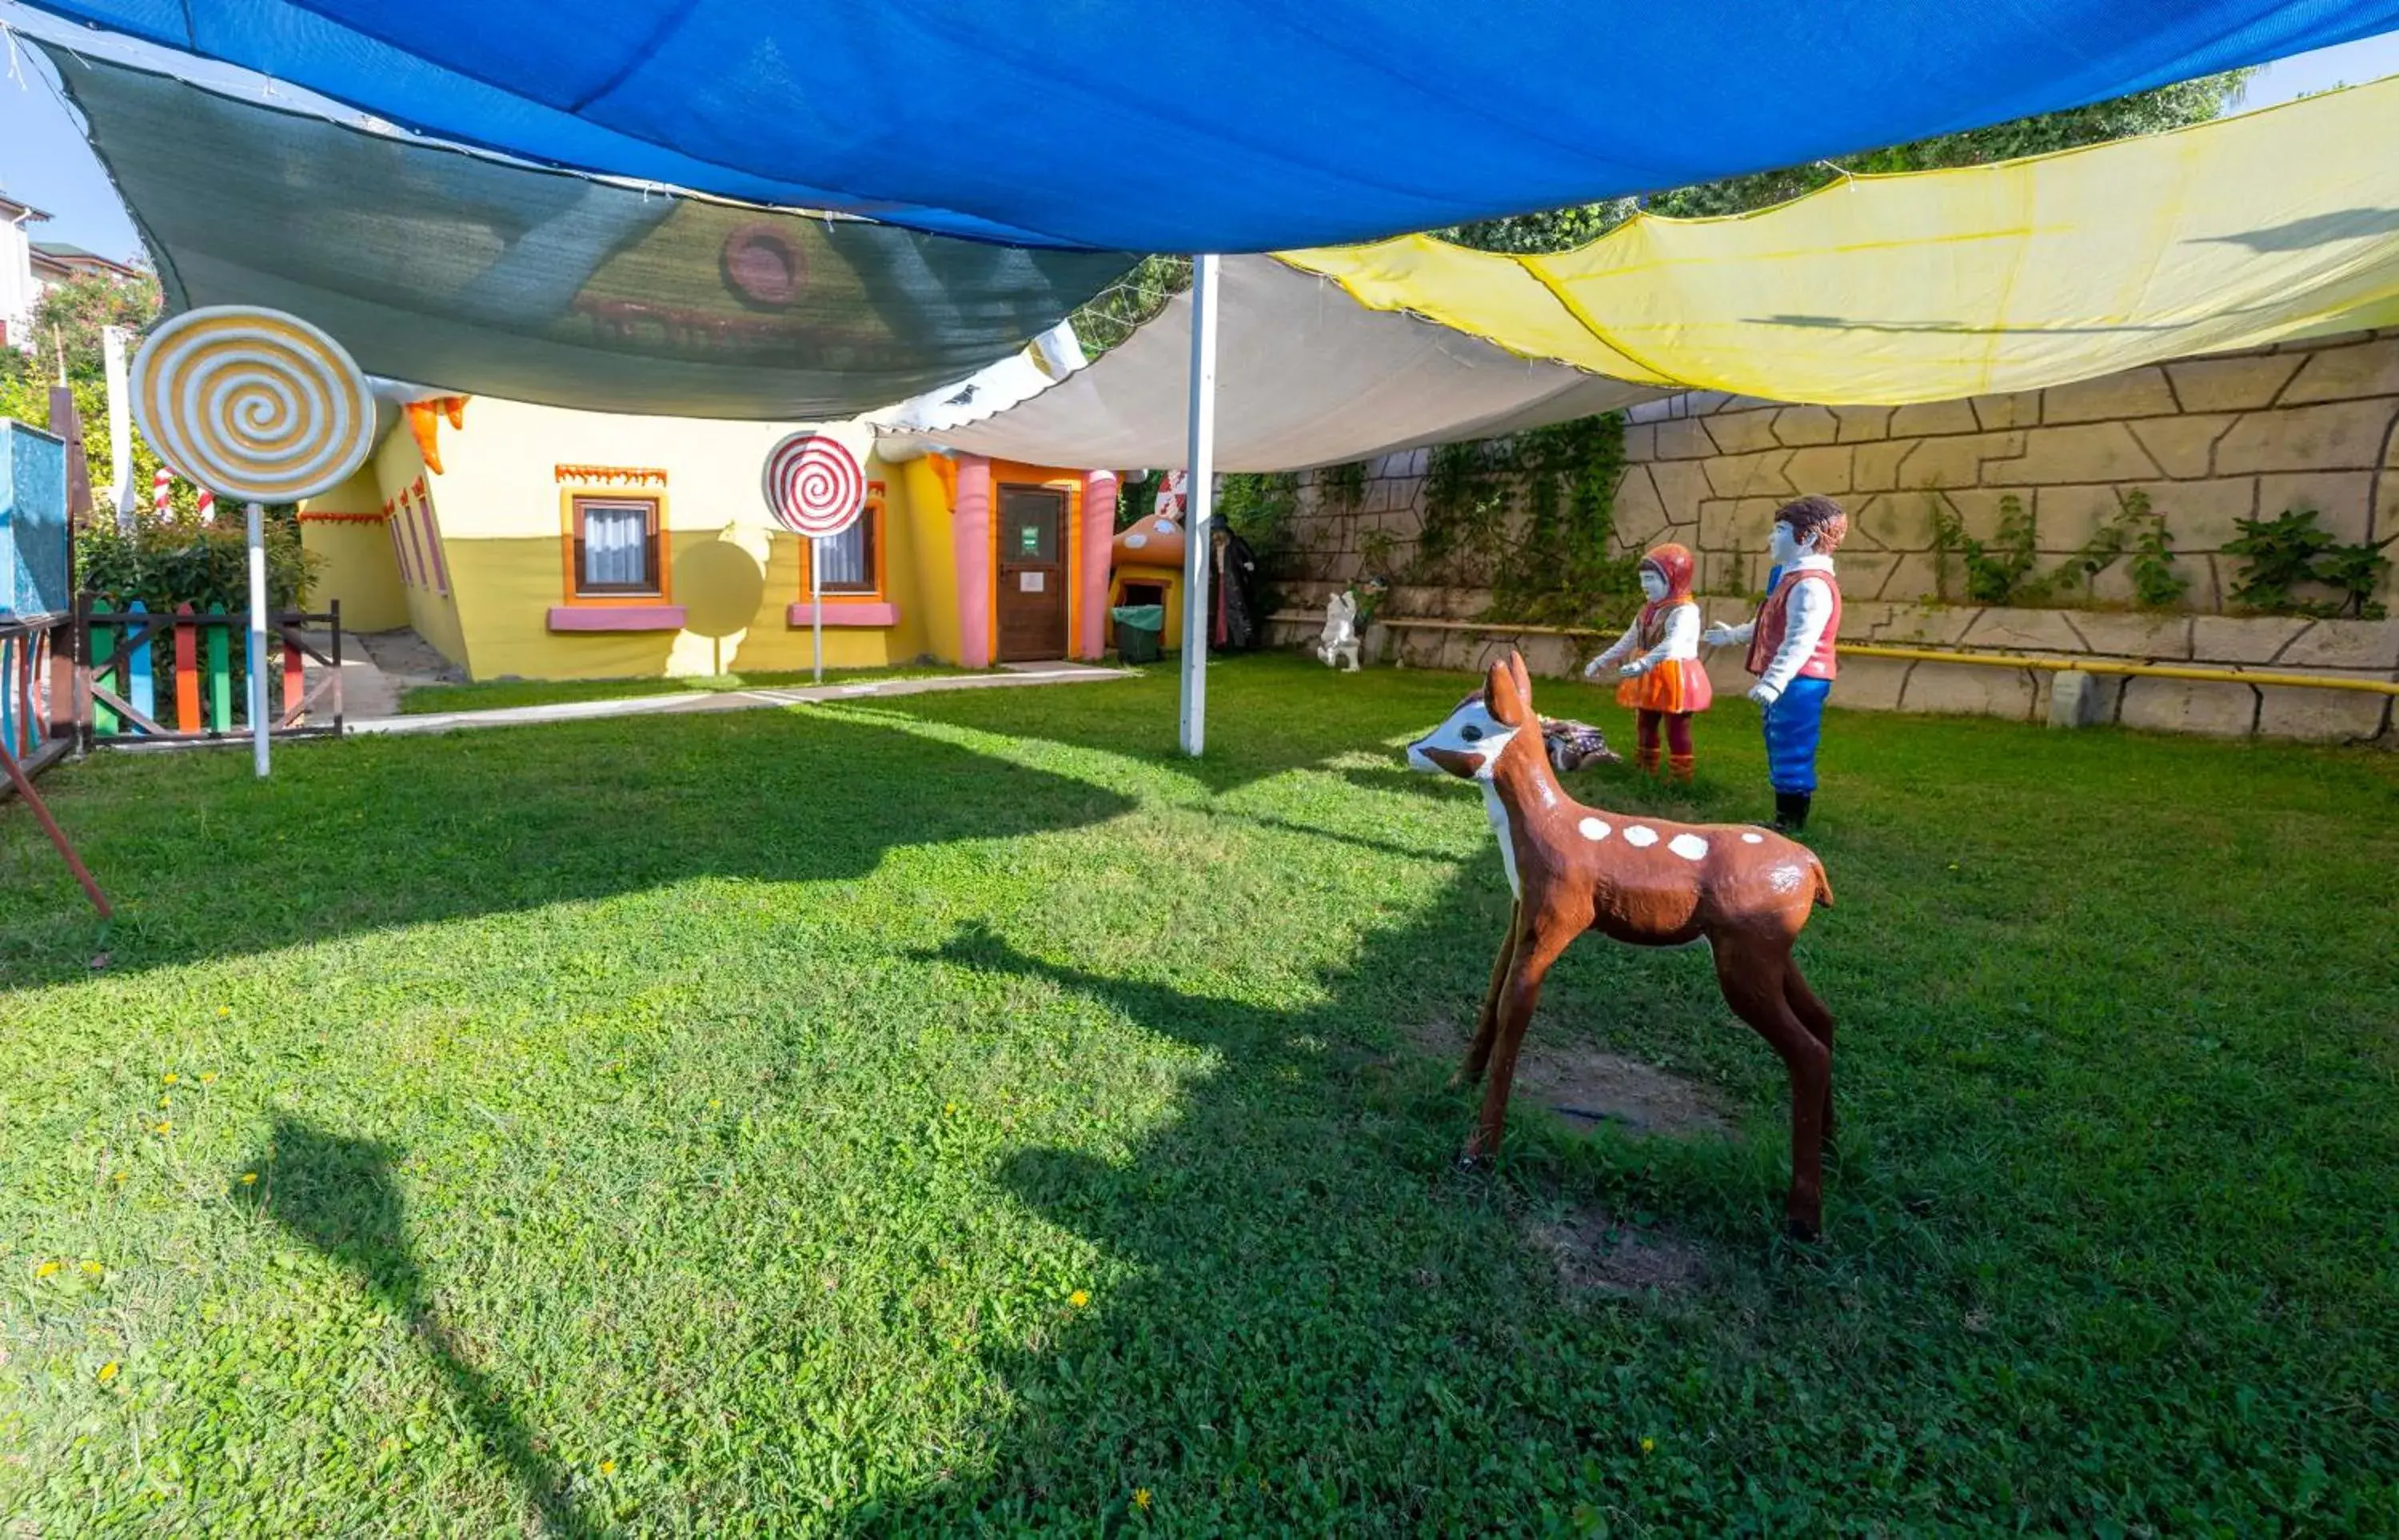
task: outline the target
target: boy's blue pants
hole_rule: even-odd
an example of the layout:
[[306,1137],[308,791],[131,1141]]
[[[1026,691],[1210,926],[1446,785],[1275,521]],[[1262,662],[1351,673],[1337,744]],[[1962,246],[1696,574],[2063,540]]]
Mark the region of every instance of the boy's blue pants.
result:
[[1804,676],[1796,679],[1765,712],[1763,727],[1771,786],[1776,792],[1810,793],[1817,788],[1815,763],[1824,705],[1832,681]]

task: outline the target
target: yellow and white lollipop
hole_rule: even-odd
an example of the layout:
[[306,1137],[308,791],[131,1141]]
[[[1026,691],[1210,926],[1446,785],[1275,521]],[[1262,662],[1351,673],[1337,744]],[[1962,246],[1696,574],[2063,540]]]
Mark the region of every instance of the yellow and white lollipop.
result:
[[293,502],[329,491],[352,475],[373,447],[375,406],[364,376],[343,346],[317,327],[284,313],[246,306],[210,306],[185,312],[152,332],[133,361],[133,412],[142,432],[177,471],[222,497],[262,503]]

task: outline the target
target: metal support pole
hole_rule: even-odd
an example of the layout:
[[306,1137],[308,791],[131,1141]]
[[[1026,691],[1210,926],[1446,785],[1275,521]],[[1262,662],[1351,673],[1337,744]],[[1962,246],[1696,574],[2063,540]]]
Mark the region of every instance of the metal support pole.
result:
[[1188,756],[1201,755],[1205,735],[1205,674],[1211,615],[1212,532],[1218,277],[1219,257],[1204,253],[1194,260],[1188,448],[1180,724],[1181,747]]
[[82,887],[102,920],[113,918],[111,904],[37,792],[29,775],[22,769],[19,761],[5,745],[0,745],[0,765],[20,799],[30,809]]
[[820,686],[823,683],[820,570],[821,539],[811,539],[809,547],[814,683]]
[[262,779],[269,775],[269,719],[266,671],[266,616],[267,592],[262,505],[252,501],[247,505],[247,532],[250,628],[247,649],[249,678],[248,698],[252,728],[255,775]]

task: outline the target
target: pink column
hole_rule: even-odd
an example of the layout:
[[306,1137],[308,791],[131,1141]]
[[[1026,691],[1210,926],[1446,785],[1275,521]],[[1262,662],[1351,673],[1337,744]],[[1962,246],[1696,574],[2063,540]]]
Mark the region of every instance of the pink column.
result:
[[957,472],[953,520],[954,562],[960,636],[960,665],[971,669],[988,668],[992,662],[992,609],[994,595],[991,547],[993,485],[990,461],[981,456],[961,454],[956,457]]
[[1098,661],[1104,655],[1105,624],[1120,480],[1113,471],[1088,471],[1083,478],[1080,543],[1080,658]]

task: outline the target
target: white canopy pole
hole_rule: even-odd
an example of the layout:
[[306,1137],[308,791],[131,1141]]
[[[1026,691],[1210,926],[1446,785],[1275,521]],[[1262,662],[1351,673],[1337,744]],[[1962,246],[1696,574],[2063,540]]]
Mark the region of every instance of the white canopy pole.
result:
[[1205,672],[1211,607],[1213,463],[1214,442],[1218,256],[1204,253],[1194,258],[1186,549],[1181,671],[1181,745],[1186,753],[1196,758],[1203,751],[1205,732]]

